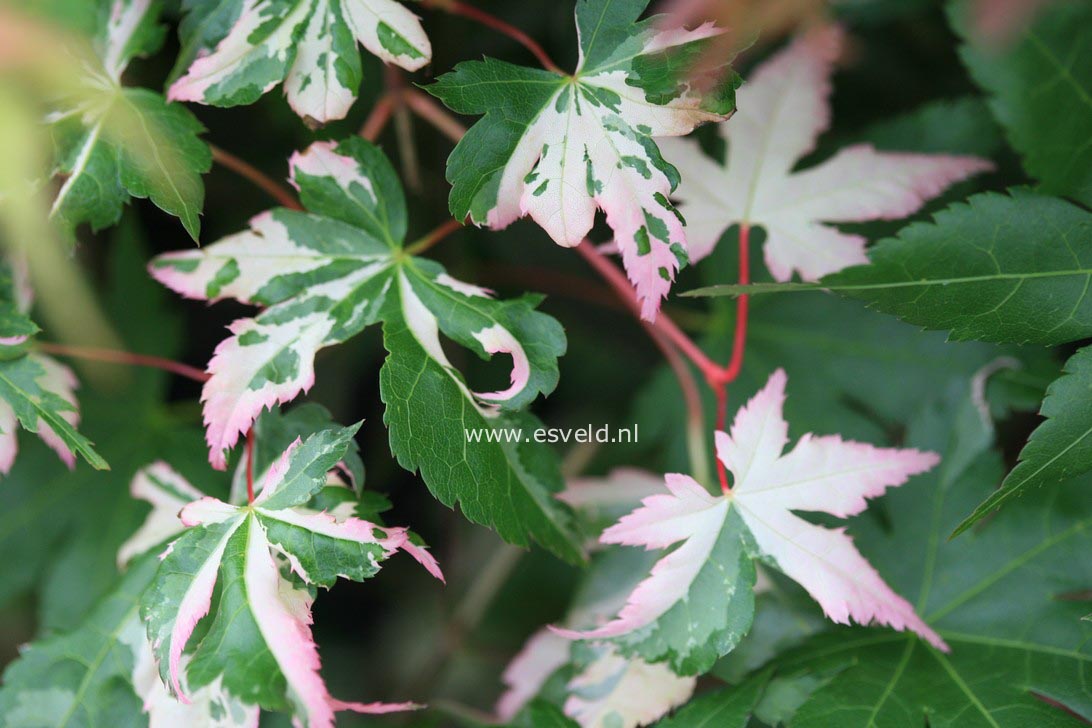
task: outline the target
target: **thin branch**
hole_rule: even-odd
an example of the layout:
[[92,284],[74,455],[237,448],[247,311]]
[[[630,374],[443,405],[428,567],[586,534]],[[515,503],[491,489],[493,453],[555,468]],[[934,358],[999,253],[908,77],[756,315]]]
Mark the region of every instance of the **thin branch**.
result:
[[555,63],[538,43],[526,33],[518,28],[478,8],[456,0],[422,0],[423,5],[437,9],[472,20],[508,36],[522,45],[531,52],[546,70],[562,75],[566,75],[564,71]]
[[384,67],[383,78],[385,92],[377,101],[358,133],[363,138],[374,143],[394,114],[403,104],[402,96],[406,84],[401,72],[397,67],[390,65]]
[[418,255],[429,249],[455,231],[461,229],[462,225],[458,220],[452,218],[442,224],[406,247],[405,252],[410,255]]
[[432,125],[443,134],[456,143],[460,141],[467,131],[466,127],[446,111],[429,96],[415,89],[407,88],[402,92],[402,99],[406,106],[423,119]]
[[389,121],[395,108],[400,102],[401,93],[396,91],[389,91],[380,97],[366,119],[359,132],[360,137],[374,143]]
[[[697,366],[711,387],[725,377],[725,370],[713,361],[666,315],[661,314],[653,324],[654,328],[666,337],[688,358]],[[619,268],[596,249],[593,244],[586,240],[576,247],[577,252],[605,279],[632,312],[640,318],[640,306],[631,284]]]
[[[737,313],[732,354],[728,365],[723,372],[723,378],[714,388],[717,398],[717,410],[716,431],[725,431],[727,424],[727,385],[736,379],[742,367],[746,342],[746,336],[748,324],[748,297],[745,293],[737,299]],[[739,284],[746,285],[750,280],[749,247],[749,225],[745,223],[740,225],[738,237],[739,273]],[[726,493],[730,492],[725,465],[717,457],[716,464],[722,492]]]
[[[717,405],[716,430],[724,431],[727,425],[727,385],[736,379],[742,367],[746,338],[748,311],[748,303],[745,296],[741,296],[737,304],[737,316],[732,357],[727,367],[714,362],[668,317],[662,313],[652,325],[643,322],[650,331],[667,339],[698,367],[709,386],[715,394]],[[640,306],[632,287],[622,271],[597,250],[591,243],[585,240],[576,249],[611,286],[634,314],[640,318]],[[740,229],[739,242],[740,282],[749,282],[749,226],[743,225]],[[716,463],[718,479],[723,493],[730,490],[725,465],[717,458]],[[698,468],[704,460],[704,447],[701,456],[691,464]],[[697,448],[691,445],[692,457]]]
[[199,382],[206,382],[211,376],[204,371],[188,365],[165,358],[103,348],[66,345],[49,342],[37,342],[36,347],[44,352],[62,356],[134,366],[142,366],[160,369]]
[[698,481],[703,483],[708,481],[708,460],[705,442],[705,422],[702,402],[697,384],[686,362],[680,355],[669,340],[650,323],[642,320],[643,325],[666,359],[679,385],[687,411],[687,446],[693,474]]
[[422,191],[422,186],[419,157],[413,133],[413,113],[400,103],[394,110],[395,135],[401,163],[403,181],[406,188],[416,195]]
[[213,160],[217,163],[243,177],[267,193],[284,207],[301,211],[302,207],[292,192],[247,162],[224,150],[214,145],[210,144]]
[[[728,397],[727,382],[722,382],[713,387],[716,399],[716,418],[715,431],[725,432],[727,425],[727,401]],[[730,488],[725,465],[719,457],[715,457],[716,465],[718,479],[722,492],[726,494],[730,492]]]
[[[738,375],[742,367],[746,341],[749,300],[748,294],[742,294],[737,299],[737,315],[732,354],[724,376],[729,382],[734,380]],[[740,226],[738,235],[739,243],[739,285],[746,285],[750,283],[749,265],[749,225],[745,223]]]

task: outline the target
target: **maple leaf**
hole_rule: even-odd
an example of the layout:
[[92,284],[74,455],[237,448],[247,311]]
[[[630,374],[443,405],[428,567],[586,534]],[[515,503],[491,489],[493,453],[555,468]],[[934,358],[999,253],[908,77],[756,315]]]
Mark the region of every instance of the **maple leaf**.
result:
[[[625,658],[609,647],[602,650],[585,664],[579,666],[565,683],[567,695],[563,705],[563,713],[572,718],[577,725],[589,728],[608,726],[627,728],[650,724],[691,698],[697,681],[692,677],[680,677],[662,664],[650,664],[638,658]],[[497,703],[497,714],[503,720],[510,720],[541,690],[548,679],[571,663],[571,641],[544,628],[534,634],[505,670],[503,677],[508,689]]]
[[[190,690],[215,684],[242,701],[269,709],[291,709],[298,724],[310,728],[333,725],[334,711],[382,713],[415,708],[414,704],[350,703],[331,698],[319,673],[319,656],[310,631],[312,592],[303,585],[330,587],[339,577],[361,581],[377,574],[381,562],[400,550],[409,553],[435,577],[443,579],[437,563],[426,550],[412,542],[406,529],[382,526],[354,517],[310,510],[306,506],[327,482],[327,472],[341,460],[357,427],[321,431],[287,449],[256,484],[258,495],[250,506],[235,506],[207,496],[186,505],[177,516],[188,529],[167,547],[154,580],[141,599],[141,608],[162,681],[184,703]],[[189,645],[199,622],[208,624],[195,644]],[[282,573],[282,561],[287,564],[291,578]]]
[[12,468],[18,451],[17,430],[19,426],[38,435],[62,460],[70,469],[74,467],[77,453],[96,469],[107,469],[107,463],[94,449],[92,443],[77,430],[80,418],[75,392],[78,382],[71,369],[47,355],[27,351],[30,340],[39,330],[29,316],[32,298],[25,265],[19,262],[0,261],[0,473],[7,474]]
[[[437,263],[405,254],[402,244],[408,222],[404,197],[397,175],[381,150],[358,138],[336,144],[321,141],[291,159],[292,179],[310,213],[276,209],[251,219],[251,229],[200,249],[167,254],[154,259],[149,269],[159,282],[190,298],[216,300],[229,298],[266,307],[257,316],[236,321],[212,358],[202,397],[211,461],[216,468],[226,467],[226,454],[264,408],[289,401],[314,383],[313,357],[320,348],[347,340],[372,323],[383,321],[387,358],[379,376],[392,450],[406,469],[421,469],[424,480],[441,501],[450,506],[458,498],[468,519],[495,527],[505,539],[524,546],[531,536],[572,561],[581,558],[566,508],[552,497],[561,485],[556,462],[542,444],[487,439],[469,440],[467,433],[501,428],[534,429],[538,421],[516,411],[557,386],[557,359],[565,350],[564,332],[555,320],[534,310],[541,298],[531,295],[509,301],[495,300],[488,291],[452,278]],[[511,386],[492,392],[472,392],[444,353],[440,333],[485,358],[499,352],[512,356]]]
[[790,452],[783,454],[788,428],[782,414],[786,380],[783,370],[776,370],[765,387],[737,414],[730,433],[717,432],[717,456],[734,477],[731,492],[715,496],[687,475],[666,475],[668,493],[646,497],[642,506],[602,533],[601,542],[660,549],[682,543],[653,566],[650,576],[636,586],[616,618],[598,628],[582,631],[559,629],[559,633],[574,639],[611,639],[624,653],[639,655],[650,661],[668,660],[677,672],[689,674],[706,670],[717,657],[730,651],[749,627],[753,608],[754,558],[759,558],[801,584],[834,622],[878,623],[920,634],[938,649],[947,649],[943,641],[915,613],[911,605],[892,591],[859,553],[846,533],[809,523],[792,511],[822,512],[843,518],[862,512],[870,499],[937,464],[936,454],[909,449],[884,449],[831,436],[804,435]]
[[989,106],[1029,176],[1039,181],[1038,191],[1079,201],[1086,207],[1092,204],[1092,150],[1086,142],[1092,132],[1092,53],[1088,52],[1092,11],[1086,3],[1049,3],[1042,0],[961,1],[945,6],[953,30],[966,41],[959,48],[959,56],[970,75],[988,98]]
[[699,91],[687,78],[684,70],[719,31],[709,23],[694,30],[661,30],[653,18],[638,22],[648,0],[580,0],[575,13],[580,49],[577,70],[570,76],[488,59],[461,63],[426,89],[458,114],[485,115],[461,140],[448,161],[447,178],[451,183],[450,208],[454,218],[499,229],[528,214],[561,246],[578,245],[592,228],[597,207],[603,210],[642,306],[642,317],[652,321],[676,274],[688,257],[684,222],[667,198],[679,183],[678,171],[664,161],[652,137],[684,135],[701,123],[725,119],[734,109],[735,74],[725,73],[717,88]]
[[94,54],[83,63],[87,75],[76,92],[47,117],[54,141],[55,174],[65,177],[52,204],[49,216],[71,234],[76,226],[87,221],[94,231],[117,223],[128,197],[148,198],[161,209],[180,218],[191,238],[198,239],[204,191],[200,176],[211,168],[211,152],[199,138],[204,128],[184,106],[168,104],[161,95],[145,89],[124,87],[120,80],[131,59],[152,53],[162,44],[163,32],[157,21],[160,4],[151,0],[99,0],[101,24],[93,41]]
[[796,270],[807,281],[867,261],[865,237],[844,233],[825,223],[904,218],[951,184],[994,167],[989,161],[969,156],[878,152],[869,144],[849,146],[818,165],[796,172],[793,166],[814,149],[817,137],[830,126],[829,94],[832,64],[841,51],[842,31],[835,25],[809,31],[755,70],[738,95],[739,113],[717,128],[728,147],[726,162],[720,163],[705,155],[694,140],[664,140],[661,144],[665,157],[680,170],[683,181],[675,195],[688,222],[691,260],[707,257],[727,228],[734,224],[759,225],[765,230],[764,259],[774,279],[787,282]]
[[[363,76],[357,43],[382,60],[413,72],[431,61],[431,45],[417,17],[396,0],[231,0],[226,10],[223,4],[192,4],[182,31],[185,57],[190,58],[187,72],[171,85],[168,98],[226,107],[252,103],[283,80],[289,104],[309,125],[316,126],[344,117],[355,100]],[[217,22],[202,22],[214,15]]]
[[[689,699],[696,686],[696,678],[676,675],[666,665],[649,663],[638,657],[624,656],[613,646],[576,644],[544,627],[533,634],[505,669],[502,680],[509,687],[497,702],[496,711],[501,720],[509,721],[518,714],[535,698],[556,702],[575,724],[589,728],[616,726],[627,728],[650,724]],[[650,564],[646,554],[630,549],[614,548],[596,555],[567,613],[565,623],[572,627],[592,626],[611,616],[621,607],[634,585],[634,575]],[[637,470],[611,474],[620,481],[637,476]],[[582,483],[579,487],[609,486],[610,478],[601,484]]]

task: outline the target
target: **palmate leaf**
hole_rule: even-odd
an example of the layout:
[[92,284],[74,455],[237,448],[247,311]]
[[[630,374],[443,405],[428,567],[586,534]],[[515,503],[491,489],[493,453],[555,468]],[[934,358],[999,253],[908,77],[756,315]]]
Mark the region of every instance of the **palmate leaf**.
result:
[[863,512],[871,499],[936,465],[936,454],[910,449],[883,449],[830,436],[804,435],[789,453],[781,454],[788,441],[788,426],[782,416],[786,376],[778,369],[764,388],[739,411],[729,433],[717,433],[717,456],[733,476],[732,491],[715,497],[687,475],[666,475],[667,492],[645,498],[642,506],[602,533],[601,542],[657,549],[680,545],[658,561],[647,578],[635,587],[616,618],[592,630],[558,630],[572,639],[612,641],[623,653],[638,655],[649,661],[667,661],[680,675],[706,672],[717,658],[732,650],[750,627],[753,615],[754,557],[762,560],[801,584],[836,623],[876,623],[918,633],[938,649],[947,650],[943,641],[878,575],[843,532],[815,525],[797,516],[794,511],[822,512],[843,518]]
[[745,286],[722,285],[692,291],[689,295],[736,295],[824,289],[862,300],[871,307],[927,328],[949,330],[951,339],[1022,343],[1059,344],[1092,336],[1092,297],[1088,283],[1092,277],[1092,213],[1070,202],[1018,187],[1007,194],[983,193],[937,214],[933,223],[913,223],[893,238],[881,241],[870,250],[871,263],[826,276],[815,284],[774,283]]
[[1024,167],[1029,175],[1039,180],[1043,192],[1078,199],[1086,205],[1092,205],[1092,145],[1087,144],[1092,135],[1092,8],[1082,2],[1061,2],[1031,10],[1032,16],[1012,41],[998,43],[976,38],[970,22],[971,8],[969,2],[952,2],[948,7],[954,28],[967,40],[960,50],[961,57],[975,81],[990,94],[990,106],[1012,145],[1021,154]]
[[355,100],[363,76],[357,43],[382,60],[412,71],[421,68],[431,60],[431,45],[417,17],[397,0],[192,0],[186,3],[188,14],[180,29],[184,48],[178,64],[187,66],[184,74],[170,86],[169,99],[223,106],[251,104],[283,80],[288,101],[295,112],[314,127],[344,117]]
[[953,535],[959,534],[1012,499],[1027,494],[1031,489],[1047,485],[1056,485],[1092,469],[1092,389],[1092,348],[1086,347],[1077,352],[1066,364],[1063,375],[1050,386],[1039,413],[1048,419],[1034,431],[1019,457],[1020,462],[1006,478],[1000,489],[990,495],[956,528]]
[[[339,577],[361,581],[377,574],[381,562],[400,550],[409,553],[437,578],[443,578],[435,561],[424,549],[412,542],[406,529],[380,526],[349,515],[309,510],[306,506],[326,484],[328,471],[340,462],[357,427],[323,430],[290,447],[255,486],[258,494],[252,505],[236,506],[208,497],[188,503],[177,516],[188,529],[167,548],[153,582],[141,598],[141,611],[163,683],[178,697],[213,684],[247,704],[294,713],[297,724],[312,728],[332,726],[334,713],[343,710],[372,713],[411,709],[413,704],[348,703],[331,698],[320,675],[318,654],[310,630],[312,593],[295,580],[312,587],[330,587]],[[179,493],[159,471],[156,479],[169,490]],[[281,569],[290,569],[295,578],[286,578]],[[199,623],[205,626],[194,640]]]
[[[5,688],[0,691],[0,724],[66,728],[77,726],[207,726],[211,728],[255,728],[259,709],[227,694],[219,681],[189,692],[190,704],[173,698],[159,676],[152,649],[139,616],[138,599],[156,573],[160,555],[169,541],[187,529],[177,516],[182,508],[205,495],[163,461],[138,470],[131,483],[132,497],[150,502],[153,507],[138,530],[118,549],[117,562],[127,573],[109,588],[101,604],[95,607],[99,553],[117,546],[113,531],[134,523],[133,501],[102,492],[103,481],[93,483],[107,511],[91,510],[81,501],[81,510],[95,519],[97,541],[78,531],[70,546],[85,553],[75,564],[48,578],[79,582],[77,594],[48,595],[51,600],[61,599],[76,613],[61,635],[33,643],[5,675]],[[138,420],[116,425],[132,457],[145,457],[149,449],[169,452],[171,461],[201,466],[200,437],[186,431],[185,447],[166,441],[156,428],[179,434],[179,426],[163,417],[150,419],[138,411]],[[344,487],[326,487],[307,507],[324,510],[340,520],[359,514],[365,504]],[[312,431],[331,428],[329,417],[315,405],[268,417],[276,423]],[[67,484],[76,475],[58,483],[46,482],[44,487],[64,500],[77,501],[71,494],[87,483]],[[268,426],[262,430],[267,442],[281,441],[281,453],[290,443]],[[42,617],[51,629],[59,623],[52,609]],[[65,516],[56,503],[49,511],[54,520]],[[263,458],[255,470],[262,473],[274,458]],[[123,458],[111,477],[119,477],[127,461]],[[4,555],[15,558],[23,556],[6,549]],[[203,484],[210,481],[206,463]],[[34,524],[34,531],[41,531],[46,524]]]
[[739,113],[716,127],[727,147],[727,161],[719,163],[703,153],[696,140],[665,140],[660,143],[666,159],[678,168],[683,179],[675,195],[688,225],[691,261],[708,256],[727,228],[736,223],[765,229],[764,259],[775,280],[788,281],[796,271],[806,280],[813,280],[851,265],[867,262],[864,237],[839,231],[828,224],[906,217],[953,183],[993,167],[987,160],[966,156],[880,152],[867,143],[848,146],[820,164],[798,171],[793,169],[800,159],[814,151],[817,139],[830,126],[830,77],[843,45],[841,28],[835,26],[814,28],[755,70],[738,94]]
[[910,442],[945,451],[944,463],[936,475],[890,493],[881,503],[891,523],[859,518],[852,531],[860,548],[899,591],[912,597],[919,611],[953,649],[949,655],[933,650],[914,636],[841,630],[819,636],[773,661],[778,675],[822,677],[790,721],[805,728],[839,725],[916,726],[924,723],[941,728],[971,727],[1082,726],[1092,714],[1092,682],[1088,674],[1090,624],[1080,619],[1089,611],[1083,596],[1092,580],[1087,557],[1092,511],[1087,477],[1050,491],[1042,499],[1014,501],[980,530],[948,542],[945,537],[974,504],[993,488],[1001,471],[999,460],[979,434],[953,429],[953,422],[979,422],[978,417],[961,418],[955,406],[932,406],[910,427]]
[[49,215],[70,233],[80,224],[89,223],[94,231],[117,223],[128,197],[148,198],[161,209],[180,218],[192,238],[198,238],[204,193],[201,175],[211,168],[211,151],[198,137],[205,129],[184,107],[167,103],[161,95],[144,89],[122,87],[121,77],[132,58],[151,53],[160,46],[164,34],[156,22],[160,3],[149,0],[97,0],[99,23],[93,45],[96,56],[85,61],[86,75],[79,92],[49,116],[55,149],[55,173],[63,178]]
[[[263,409],[292,399],[314,383],[313,358],[320,348],[343,341],[382,320],[387,358],[380,373],[380,393],[385,404],[392,451],[405,468],[420,471],[431,491],[449,507],[458,500],[468,519],[494,527],[506,540],[525,546],[533,538],[565,558],[579,560],[580,551],[567,508],[552,497],[562,487],[556,459],[543,444],[489,438],[500,428],[537,428],[537,419],[515,411],[556,387],[558,358],[565,350],[565,335],[556,320],[535,311],[538,296],[499,302],[484,290],[450,278],[437,263],[407,255],[402,247],[407,222],[404,197],[397,176],[380,150],[357,138],[337,145],[319,142],[292,159],[292,177],[310,214],[277,209],[255,217],[250,230],[201,249],[163,255],[152,262],[151,273],[166,285],[188,297],[214,300],[229,297],[266,307],[257,317],[237,321],[209,364],[210,378],[203,395],[211,461],[223,468],[226,452]],[[512,356],[511,386],[498,392],[473,393],[448,360],[440,341],[440,333],[483,357],[502,352]]]
[[638,22],[648,0],[579,0],[575,8],[581,55],[572,77],[489,59],[461,63],[426,89],[459,114],[485,115],[461,140],[448,161],[447,178],[452,184],[449,206],[454,217],[499,230],[527,213],[564,247],[578,245],[592,228],[597,207],[603,210],[642,306],[642,316],[651,321],[688,253],[683,221],[667,199],[679,180],[677,171],[663,160],[652,137],[684,135],[703,122],[724,120],[734,109],[734,91],[739,78],[725,69],[715,89],[697,90],[687,77],[687,67],[718,32],[710,23],[692,31],[657,29],[658,18]]
[[4,672],[4,686],[0,691],[0,715],[5,725],[27,728],[107,728],[111,726],[200,725],[210,728],[255,728],[259,710],[227,695],[215,684],[194,692],[188,705],[171,698],[155,673],[154,659],[139,618],[139,597],[155,575],[158,563],[154,555],[137,561],[109,594],[72,631],[31,644]]

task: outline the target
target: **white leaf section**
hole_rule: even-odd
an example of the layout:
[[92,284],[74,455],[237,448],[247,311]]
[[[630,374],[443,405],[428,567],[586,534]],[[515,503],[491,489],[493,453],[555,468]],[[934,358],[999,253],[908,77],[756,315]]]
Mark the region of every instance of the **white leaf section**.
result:
[[130,60],[130,42],[152,7],[152,0],[113,0],[104,38],[103,64],[108,76],[116,83],[120,82],[122,73]]
[[288,271],[306,273],[327,265],[331,257],[329,253],[296,244],[283,223],[275,218],[271,212],[263,212],[252,218],[246,231],[229,236],[206,248],[203,253],[187,250],[163,254],[157,257],[149,267],[149,273],[159,282],[187,298],[213,302],[230,298],[246,303],[256,303],[259,292],[277,276]]
[[342,0],[346,19],[356,38],[369,52],[386,62],[395,64],[409,71],[419,70],[431,60],[431,44],[417,16],[400,3],[393,0]]
[[579,510],[608,511],[617,508],[625,508],[627,512],[637,506],[644,498],[663,492],[663,476],[636,468],[620,467],[611,471],[607,477],[599,478],[572,478],[566,481],[566,489],[556,497]]
[[503,722],[511,721],[523,706],[537,695],[548,678],[570,661],[571,642],[543,627],[532,635],[504,670],[502,679],[507,688],[496,704],[496,713]]
[[608,650],[567,683],[570,693],[564,705],[564,712],[575,720],[583,728],[634,728],[651,724],[675,708],[689,700],[696,686],[696,677],[678,677],[664,664],[650,664],[638,659],[627,659]]
[[137,472],[131,481],[130,492],[133,498],[151,503],[152,509],[139,529],[123,543],[118,552],[117,560],[120,569],[135,557],[181,533],[185,527],[179,519],[179,513],[188,504],[205,496],[196,488],[164,462],[159,461]]
[[258,728],[260,711],[256,705],[248,705],[229,695],[223,688],[219,679],[204,687],[190,693],[190,702],[183,702],[172,696],[160,679],[153,654],[139,618],[135,615],[123,628],[119,639],[131,646],[133,651],[133,670],[131,678],[134,690],[143,702],[143,710],[147,717],[149,728]]
[[431,45],[416,15],[394,0],[297,0],[275,4],[264,0],[235,0],[240,9],[232,27],[214,49],[207,49],[170,88],[169,99],[227,106],[251,102],[283,81],[288,102],[296,113],[311,125],[320,125],[345,117],[356,98],[362,78],[358,43],[378,58],[411,71],[423,67],[431,60]]

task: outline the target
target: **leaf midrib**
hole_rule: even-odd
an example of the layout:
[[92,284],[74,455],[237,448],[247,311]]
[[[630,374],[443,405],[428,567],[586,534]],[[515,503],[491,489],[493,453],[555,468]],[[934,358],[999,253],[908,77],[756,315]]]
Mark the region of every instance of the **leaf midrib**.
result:
[[1039,279],[1076,276],[1092,277],[1092,268],[1075,268],[1046,271],[1037,271],[1018,273],[1003,273],[953,278],[928,278],[909,281],[895,281],[861,284],[840,284],[821,281],[813,283],[758,283],[745,285],[731,284],[704,287],[685,292],[683,296],[730,296],[819,291],[857,291],[905,288],[926,288],[938,286],[965,285],[1007,280],[1018,280]]
[[110,631],[100,650],[92,661],[87,666],[87,670],[73,697],[71,704],[56,728],[65,728],[75,713],[77,707],[82,705],[84,695],[90,686],[92,679],[116,644],[120,641],[119,635],[128,622],[135,614],[139,608],[139,600],[134,600],[134,602],[126,612],[124,618],[120,620],[114,629]]

